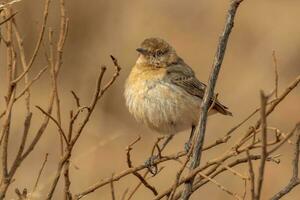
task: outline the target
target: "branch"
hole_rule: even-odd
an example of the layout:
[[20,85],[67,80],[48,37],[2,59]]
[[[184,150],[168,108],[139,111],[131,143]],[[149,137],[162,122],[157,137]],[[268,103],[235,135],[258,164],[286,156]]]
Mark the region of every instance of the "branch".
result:
[[248,167],[250,180],[251,186],[250,184],[251,198],[253,200],[255,197],[255,175],[254,173],[252,161],[251,162],[249,150],[246,151],[246,152],[248,160]]
[[200,175],[201,176],[213,183],[219,188],[228,194],[234,197],[235,199],[242,200],[242,197],[241,197],[237,194],[233,192],[232,192],[225,187],[221,184],[219,183],[215,180],[211,178],[203,173],[199,173]]
[[44,160],[40,169],[35,183],[33,188],[32,193],[34,193],[35,192],[37,187],[43,171],[45,166],[48,159],[48,155],[50,154],[46,153]]
[[48,66],[47,66],[42,69],[40,71],[29,83],[27,83],[23,90],[19,93],[21,94],[16,95],[15,100],[16,101],[25,94],[26,91],[31,87],[33,83],[39,79],[43,73],[47,70]]
[[43,38],[46,26],[46,23],[48,18],[48,14],[50,2],[52,0],[44,0],[46,1],[45,4],[43,16],[43,21],[41,27],[40,34],[39,32],[39,37],[37,42],[33,53],[30,60],[29,61],[24,70],[16,79],[12,81],[12,84],[16,84],[19,81],[26,75],[32,66],[34,62],[41,45]]
[[272,54],[274,67],[275,77],[275,98],[278,98],[278,92],[279,80],[278,67],[276,53],[274,50]]
[[111,194],[112,200],[116,200],[115,193],[115,191],[113,181],[113,173],[112,175],[110,185],[111,190]]
[[[85,116],[83,121],[75,132],[75,134],[73,138],[67,139],[67,146],[65,150],[65,152],[60,161],[57,168],[56,174],[50,188],[50,190],[47,195],[48,200],[52,199],[55,190],[61,174],[63,167],[65,167],[65,170],[68,170],[68,163],[70,158],[72,154],[72,150],[89,120],[94,110],[96,105],[99,100],[103,95],[108,88],[113,84],[118,76],[121,69],[117,63],[116,59],[113,56],[112,58],[116,68],[115,72],[112,77],[104,87],[102,87],[102,80],[104,76],[105,70],[106,72],[106,66],[102,66],[97,80],[96,87],[95,91],[90,104],[87,108],[87,113]],[[66,185],[65,189],[66,193],[65,192],[65,197],[71,195],[69,189],[69,177],[64,176],[68,179],[65,179],[65,185]],[[72,130],[72,127],[74,122],[78,115],[77,115],[76,113],[72,118],[69,125],[69,130]],[[82,110],[82,108],[78,108],[78,113],[79,115],[80,110]],[[110,181],[115,181],[110,179],[108,183],[110,183]],[[68,176],[69,175],[65,173],[65,175],[67,175]],[[115,179],[115,176],[112,178]],[[87,107],[83,107],[84,109]],[[69,135],[71,134],[69,131]]]
[[263,91],[261,91],[261,120],[262,136],[262,140],[261,157],[259,171],[257,189],[256,194],[254,199],[257,200],[259,200],[260,199],[263,182],[264,176],[265,165],[267,157],[267,128],[266,109],[268,97],[266,96],[265,95]]
[[300,124],[297,125],[298,129],[297,140],[295,146],[294,154],[294,158],[292,162],[293,169],[293,173],[291,178],[290,181],[287,186],[286,186],[280,191],[274,195],[271,199],[272,200],[276,200],[280,199],[285,195],[290,192],[293,188],[300,184],[299,171],[300,147],[300,133],[299,128],[300,130]]
[[64,139],[64,140],[66,143],[67,145],[68,141],[64,131],[63,130],[59,122],[53,117],[48,113],[45,111],[39,106],[34,106],[37,108],[45,115],[51,119],[55,124],[59,130],[59,132],[62,136]]
[[[195,148],[193,154],[191,166],[191,170],[195,169],[200,164],[201,156],[204,140],[207,120],[207,116],[210,102],[214,95],[214,90],[218,76],[222,63],[224,57],[229,36],[233,27],[235,14],[242,0],[233,0],[229,8],[225,26],[218,45],[211,74],[209,80],[208,85],[205,92],[203,102],[201,103],[201,107],[200,118],[198,126],[198,131],[195,137],[194,143],[195,141]],[[184,191],[182,194],[182,200],[188,200],[192,192],[192,187],[194,179],[192,179],[186,183]]]

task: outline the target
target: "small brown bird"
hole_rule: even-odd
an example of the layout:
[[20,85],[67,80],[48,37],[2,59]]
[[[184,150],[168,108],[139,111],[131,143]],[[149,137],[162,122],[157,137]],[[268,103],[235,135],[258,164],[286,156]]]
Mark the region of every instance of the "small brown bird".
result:
[[[138,121],[142,122],[152,129],[162,134],[173,135],[188,128],[192,128],[191,138],[199,119],[200,111],[200,105],[204,95],[206,85],[197,79],[193,70],[177,54],[174,48],[164,40],[159,38],[148,38],[143,41],[140,48],[135,49],[139,52],[139,56],[127,80],[125,88],[125,93],[126,103],[130,112]],[[212,108],[208,114],[220,113],[224,115],[233,115],[227,109],[227,107],[223,105],[217,100],[215,100]]]

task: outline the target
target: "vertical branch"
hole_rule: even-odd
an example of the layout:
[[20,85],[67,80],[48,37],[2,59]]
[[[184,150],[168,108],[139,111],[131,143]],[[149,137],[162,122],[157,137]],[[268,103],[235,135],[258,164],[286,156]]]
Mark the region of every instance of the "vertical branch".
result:
[[[195,147],[193,151],[192,161],[191,166],[191,170],[195,169],[200,164],[201,156],[204,140],[206,127],[207,117],[209,106],[211,99],[213,99],[214,91],[217,79],[222,63],[224,57],[229,36],[233,27],[235,14],[242,0],[233,0],[228,11],[226,22],[223,33],[221,35],[214,60],[213,67],[210,76],[209,80],[208,85],[205,92],[203,101],[201,104],[201,109],[200,118],[198,126],[198,130],[194,140],[195,144]],[[192,189],[194,177],[187,182],[181,198],[184,200],[188,200],[192,193]]]
[[[57,119],[61,127],[61,114],[60,101],[58,93],[57,81],[58,73],[62,64],[62,62],[63,50],[67,34],[68,30],[68,19],[66,18],[65,9],[65,2],[64,0],[60,0],[60,13],[61,17],[60,22],[60,29],[59,40],[57,44],[56,54],[56,63],[54,67],[53,65],[53,69],[55,73],[54,86],[55,84],[55,91],[56,111]],[[61,154],[63,154],[63,139],[64,138],[60,137],[61,149],[62,150]]]
[[[12,20],[13,28],[16,38],[17,43],[18,45],[20,58],[22,67],[24,71],[25,71],[27,67],[27,63],[26,59],[25,52],[23,45],[23,40],[21,36],[17,26],[14,17]],[[26,91],[25,89],[25,101],[27,115],[30,111],[30,91],[28,87]],[[26,73],[24,76],[24,80],[25,86],[29,84],[29,73]]]
[[[52,80],[54,95],[54,99],[56,107],[56,114],[58,126],[62,127],[61,118],[61,112],[59,96],[58,91],[58,85],[57,80],[58,76],[62,63],[63,54],[63,50],[68,30],[68,20],[65,15],[65,4],[64,0],[60,0],[60,13],[61,17],[60,22],[60,29],[59,38],[57,44],[56,50],[55,51],[52,38],[53,32],[50,28],[49,32],[49,36],[50,56],[49,61],[51,68]],[[61,170],[62,170],[65,164],[68,160],[70,156],[69,148],[69,144],[66,143],[66,150],[64,155],[63,135],[60,129],[60,143],[61,155],[62,159],[59,163],[58,168],[57,175],[55,176],[54,183],[50,189],[47,199],[51,199],[57,183],[59,179]],[[70,199],[69,197],[71,196],[69,190],[70,184],[69,177],[68,179],[69,174],[65,172],[65,190],[64,188],[65,194],[65,199]],[[54,57],[54,52],[56,53],[56,57]]]
[[262,138],[261,157],[259,171],[258,177],[257,182],[258,180],[255,198],[253,199],[258,200],[260,199],[263,183],[264,177],[264,173],[267,156],[267,126],[266,109],[268,97],[266,96],[265,95],[263,91],[262,90],[260,94],[261,98],[261,120]]
[[24,123],[24,129],[22,137],[20,146],[19,147],[18,152],[13,163],[9,172],[9,176],[12,178],[15,173],[21,162],[21,157],[23,153],[29,130],[31,124],[32,114],[33,113],[29,112],[26,117]]
[[112,200],[116,200],[115,193],[115,191],[113,181],[113,175],[115,174],[112,174],[112,176],[110,184],[111,194]]
[[[0,138],[1,136],[0,144],[2,144],[2,149],[1,164],[2,162],[1,170],[1,174],[0,195],[0,199],[4,199],[6,192],[11,180],[8,173],[7,157],[8,153],[8,146],[10,129],[11,121],[12,109],[14,104],[15,92],[16,86],[11,82],[15,78],[16,68],[16,55],[13,48],[12,29],[12,22],[8,21],[6,24],[7,44],[7,73],[8,79],[6,99],[6,110],[4,116],[3,124],[1,129],[1,133]],[[12,9],[9,7],[4,10],[6,18],[12,15]]]
[[253,168],[253,166],[250,156],[249,150],[246,151],[246,152],[248,160],[248,166],[250,181],[250,186],[251,196],[251,200],[254,200],[255,196],[255,176]]
[[[57,80],[58,74],[55,67],[54,58],[55,60],[54,56],[53,31],[50,27],[49,29],[49,40],[50,56],[48,60],[51,70],[51,79],[54,90],[55,95],[54,97],[56,108],[56,115],[59,126],[61,127],[61,123],[60,106],[60,102],[58,92],[58,87]],[[62,157],[63,155],[64,148],[62,134],[60,130],[60,151]]]
[[[47,19],[50,0],[46,0],[45,3],[44,16],[42,25],[42,29],[40,33],[39,38],[32,56],[28,64],[25,55],[25,51],[23,45],[23,41],[20,33],[13,17],[6,24],[7,36],[5,41],[7,48],[7,66],[8,88],[6,98],[6,108],[5,110],[3,127],[1,130],[1,144],[3,138],[2,153],[2,178],[0,188],[0,199],[4,199],[7,190],[18,168],[22,162],[30,153],[33,149],[47,126],[48,121],[49,120],[45,119],[45,123],[42,124],[41,128],[38,132],[38,137],[35,138],[33,142],[29,145],[28,149],[24,152],[25,147],[30,126],[32,114],[30,111],[30,95],[29,91],[31,84],[41,76],[39,74],[33,81],[29,81],[28,72],[34,61],[37,55],[41,43],[43,38],[43,34],[45,27]],[[12,108],[14,104],[17,99],[24,95],[25,93],[25,100],[26,116],[24,124],[24,129],[20,144],[17,150],[17,154],[13,161],[10,170],[7,165],[7,160],[9,137],[9,131],[11,122]],[[22,68],[23,66],[23,72],[16,79],[16,62],[17,64],[16,54],[13,47],[13,39],[12,35],[13,31],[15,33],[16,41],[17,42]],[[18,82],[25,76],[25,87],[19,96],[16,99],[16,89]],[[13,16],[11,7],[6,5],[5,9],[6,20],[8,16]]]
[[[27,65],[27,67],[12,83],[16,83],[21,80],[30,69],[32,66],[36,58],[43,40],[46,27],[47,19],[48,19],[49,7],[51,0],[45,0],[44,10],[43,15],[43,21],[41,25],[41,31],[40,29],[38,40],[35,46],[35,48],[31,57]],[[38,130],[33,139],[24,152],[20,158],[20,162],[22,162],[34,149],[48,126],[49,118],[46,114],[45,116],[42,123],[39,127]],[[50,115],[53,109],[53,105],[55,96],[55,89],[53,83],[51,83],[51,91],[49,96],[49,100],[46,112]],[[50,74],[51,80],[53,79],[52,74],[51,72]]]

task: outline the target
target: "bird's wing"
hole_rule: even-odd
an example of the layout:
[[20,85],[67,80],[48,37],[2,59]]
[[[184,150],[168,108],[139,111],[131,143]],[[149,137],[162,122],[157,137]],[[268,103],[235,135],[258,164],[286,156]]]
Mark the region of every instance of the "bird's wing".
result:
[[[206,87],[206,85],[198,80],[195,76],[194,71],[186,64],[185,64],[183,60],[181,60],[177,63],[175,63],[169,66],[168,66],[167,70],[168,76],[169,81],[183,89],[188,93],[201,99],[203,99]],[[213,100],[214,99],[210,99],[212,104],[215,100],[213,108],[222,114],[227,115],[232,115],[230,111],[227,110],[228,108],[220,103],[217,99]]]

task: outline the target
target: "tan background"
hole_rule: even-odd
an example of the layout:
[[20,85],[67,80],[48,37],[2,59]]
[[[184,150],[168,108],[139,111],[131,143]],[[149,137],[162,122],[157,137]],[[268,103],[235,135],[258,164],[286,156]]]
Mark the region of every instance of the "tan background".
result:
[[[72,192],[78,192],[100,179],[125,169],[125,147],[138,135],[142,135],[142,140],[133,151],[134,164],[140,164],[148,157],[152,144],[156,140],[157,134],[136,123],[127,111],[124,103],[123,90],[125,80],[137,57],[135,50],[144,38],[155,36],[164,38],[174,46],[179,54],[195,71],[199,80],[207,81],[219,34],[223,27],[228,0],[203,1],[191,1],[155,0],[149,1],[133,0],[129,1],[115,0],[75,0],[66,2],[67,13],[70,19],[70,26],[64,54],[64,63],[59,78],[61,102],[64,115],[63,120],[66,125],[69,110],[74,102],[69,92],[72,88],[80,95],[83,103],[87,103],[93,92],[94,82],[101,63],[113,68],[109,57],[110,53],[116,57],[123,68],[120,77],[98,105],[96,111],[74,151],[72,163],[79,168],[71,167]],[[245,0],[238,12],[234,29],[229,41],[228,48],[216,90],[219,94],[219,99],[227,105],[234,114],[234,117],[215,116],[209,120],[206,142],[213,141],[221,136],[231,127],[240,121],[259,105],[259,90],[271,91],[274,84],[274,77],[272,61],[272,50],[276,50],[278,57],[280,80],[280,92],[300,73],[300,39],[299,12],[300,2],[295,0],[278,1]],[[25,162],[16,175],[16,180],[7,194],[8,199],[15,197],[13,188],[32,188],[43,158],[46,152],[50,153],[40,188],[40,196],[46,193],[58,159],[59,147],[58,133],[51,122],[50,127],[38,145],[36,150]],[[17,17],[24,39],[26,50],[31,53],[37,37],[37,24],[41,23],[43,0],[25,0],[16,6],[19,13]],[[290,145],[281,150],[281,165],[267,163],[266,182],[263,192],[263,199],[266,199],[288,182],[291,173],[290,162],[292,153]],[[270,117],[269,124],[288,132],[300,118],[300,88],[298,87],[278,108]],[[213,199],[224,200],[233,198],[209,183],[193,195],[192,199]],[[40,82],[33,87],[34,104],[46,106],[49,91],[47,74]],[[173,183],[176,162],[171,162],[171,168],[168,164],[163,175],[150,181],[162,190]],[[228,173],[217,178],[217,180],[235,192],[242,193],[243,182],[237,178]],[[15,144],[19,141],[18,134],[22,129],[24,114],[21,109],[22,101],[15,110],[14,136],[10,145],[13,153]],[[49,24],[56,32],[59,28],[57,0],[51,3]],[[187,137],[188,131],[178,135],[168,148],[168,153],[181,150]],[[136,178],[132,177],[115,184],[118,199],[125,189],[136,184]],[[110,199],[109,187],[104,187],[84,199],[91,200],[103,200]],[[0,63],[1,82],[0,89],[1,101],[0,108],[3,108],[3,103],[5,74],[3,70],[5,54],[1,46]],[[224,145],[217,150],[205,153],[204,159],[210,159],[222,154],[228,145]],[[46,64],[42,49],[39,61],[35,64],[32,76]],[[134,199],[152,199],[152,193],[141,189]],[[42,119],[40,114],[35,110],[32,134]],[[299,187],[284,199],[294,200],[299,199],[300,191]],[[244,126],[236,135],[243,134],[248,126]],[[246,168],[240,167],[236,169],[246,175]],[[62,195],[57,195],[54,199],[62,199]]]

